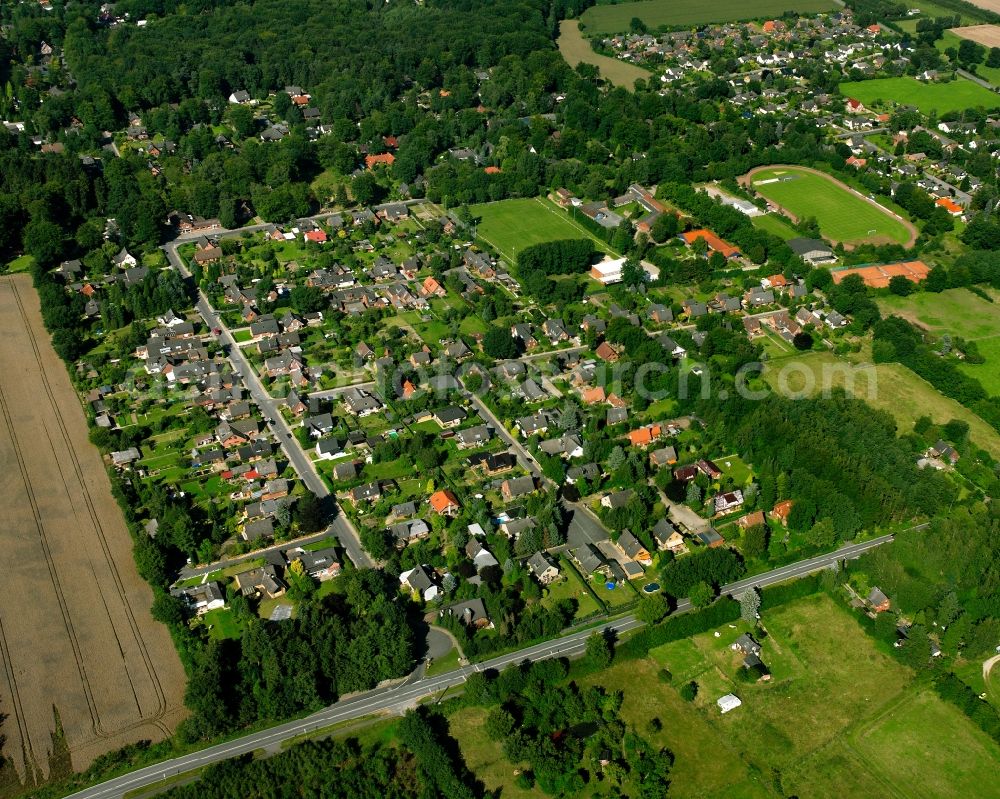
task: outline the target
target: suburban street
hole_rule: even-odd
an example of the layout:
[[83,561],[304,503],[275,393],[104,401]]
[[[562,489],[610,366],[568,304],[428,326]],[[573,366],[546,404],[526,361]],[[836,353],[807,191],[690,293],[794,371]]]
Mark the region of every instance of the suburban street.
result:
[[[225,325],[202,291],[198,288],[198,300],[195,306],[203,321],[210,330],[218,329],[222,332],[218,338],[220,345],[228,349],[229,358],[235,372],[269,424],[270,429],[277,439],[281,448],[306,487],[320,498],[328,497],[331,493],[280,413],[280,401],[270,396],[254,371],[252,366],[236,344],[229,330]],[[359,568],[370,568],[375,564],[362,547],[356,530],[343,513],[338,513],[324,535],[333,535],[338,538],[351,561]],[[172,266],[187,278],[191,278],[190,273],[177,251],[182,242],[175,241],[163,247]]]
[[[591,627],[483,662],[466,666],[431,678],[407,679],[392,685],[346,698],[308,717],[288,722],[186,755],[143,768],[70,795],[74,799],[118,799],[126,794],[201,767],[266,748],[272,750],[284,742],[334,724],[381,712],[401,713],[421,700],[462,684],[472,672],[501,668],[527,659],[532,660],[579,655],[585,648],[586,640],[595,629]],[[817,572],[841,560],[856,558],[865,552],[893,540],[890,534],[864,542],[846,545],[831,553],[791,564],[723,587],[721,593],[736,597],[751,586],[762,587]],[[641,621],[630,615],[605,625],[604,629],[620,635],[643,626]],[[692,607],[686,599],[678,603],[675,613],[688,612]]]

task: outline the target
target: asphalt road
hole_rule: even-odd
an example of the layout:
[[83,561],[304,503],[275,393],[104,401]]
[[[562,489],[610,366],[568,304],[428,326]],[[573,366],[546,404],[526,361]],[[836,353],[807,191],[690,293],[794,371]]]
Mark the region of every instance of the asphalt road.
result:
[[[195,307],[210,330],[219,329],[221,334],[218,338],[219,344],[228,349],[229,359],[235,372],[241,379],[244,386],[266,419],[281,448],[306,487],[320,498],[328,497],[331,493],[280,413],[280,400],[275,400],[266,390],[249,362],[225,325],[202,291],[198,288],[198,300]],[[375,565],[362,546],[356,530],[343,513],[337,513],[326,533],[336,535],[353,564],[359,568],[369,568]],[[163,247],[172,266],[188,279],[192,276],[176,251],[182,242],[176,241]]]
[[[463,683],[472,672],[501,668],[524,660],[579,655],[595,628],[587,628],[555,639],[480,663],[470,665],[433,677],[408,678],[400,683],[346,698],[310,716],[246,735],[240,738],[137,770],[71,795],[71,799],[118,799],[128,792],[151,786],[173,776],[264,748],[273,749],[285,741],[337,723],[380,712],[402,712],[422,699]],[[892,540],[892,536],[886,535],[863,543],[847,545],[831,553],[792,564],[723,587],[722,593],[737,596],[751,586],[765,586],[816,572],[840,560],[856,558],[864,552]],[[606,624],[604,629],[620,634],[643,626],[633,615]],[[692,607],[687,600],[682,600],[674,613],[686,612]]]

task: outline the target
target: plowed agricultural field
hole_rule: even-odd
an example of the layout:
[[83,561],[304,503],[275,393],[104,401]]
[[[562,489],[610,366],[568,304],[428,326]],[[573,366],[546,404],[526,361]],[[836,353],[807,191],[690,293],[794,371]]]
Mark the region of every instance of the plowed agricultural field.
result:
[[3,565],[4,590],[0,592],[0,735],[5,736],[3,755],[28,787],[48,779],[52,764],[82,770],[97,756],[138,740],[162,740],[183,717],[184,672],[166,628],[151,618],[152,592],[137,574],[131,554],[131,539],[120,511],[113,499],[100,454],[89,442],[85,416],[62,362],[57,358],[41,320],[37,296],[26,274],[0,279],[0,481],[4,505],[0,526],[0,561]]

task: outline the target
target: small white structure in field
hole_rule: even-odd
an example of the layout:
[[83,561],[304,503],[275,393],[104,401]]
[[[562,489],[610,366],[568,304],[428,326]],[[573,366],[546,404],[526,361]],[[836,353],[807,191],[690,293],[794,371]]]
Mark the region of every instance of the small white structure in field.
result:
[[724,714],[741,706],[742,704],[741,700],[733,694],[727,694],[717,700],[717,704],[722,714]]

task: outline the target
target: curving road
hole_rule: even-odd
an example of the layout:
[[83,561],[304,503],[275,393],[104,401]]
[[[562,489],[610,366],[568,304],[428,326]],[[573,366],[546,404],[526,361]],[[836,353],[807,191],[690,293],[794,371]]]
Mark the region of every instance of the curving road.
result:
[[[401,712],[422,699],[463,683],[472,672],[500,668],[522,661],[577,655],[584,651],[587,639],[595,629],[591,627],[546,642],[430,678],[412,676],[402,682],[346,698],[308,717],[288,722],[192,753],[140,769],[70,795],[72,799],[120,799],[125,793],[152,786],[161,781],[211,764],[266,748],[273,748],[298,736],[345,721],[380,712]],[[892,541],[890,534],[861,543],[847,545],[831,553],[808,559],[724,586],[721,593],[736,596],[752,586],[765,586],[814,573],[840,560],[856,558],[866,551]],[[631,615],[606,624],[603,629],[621,634],[644,625]],[[689,600],[681,600],[674,613],[682,613],[692,609]]]

